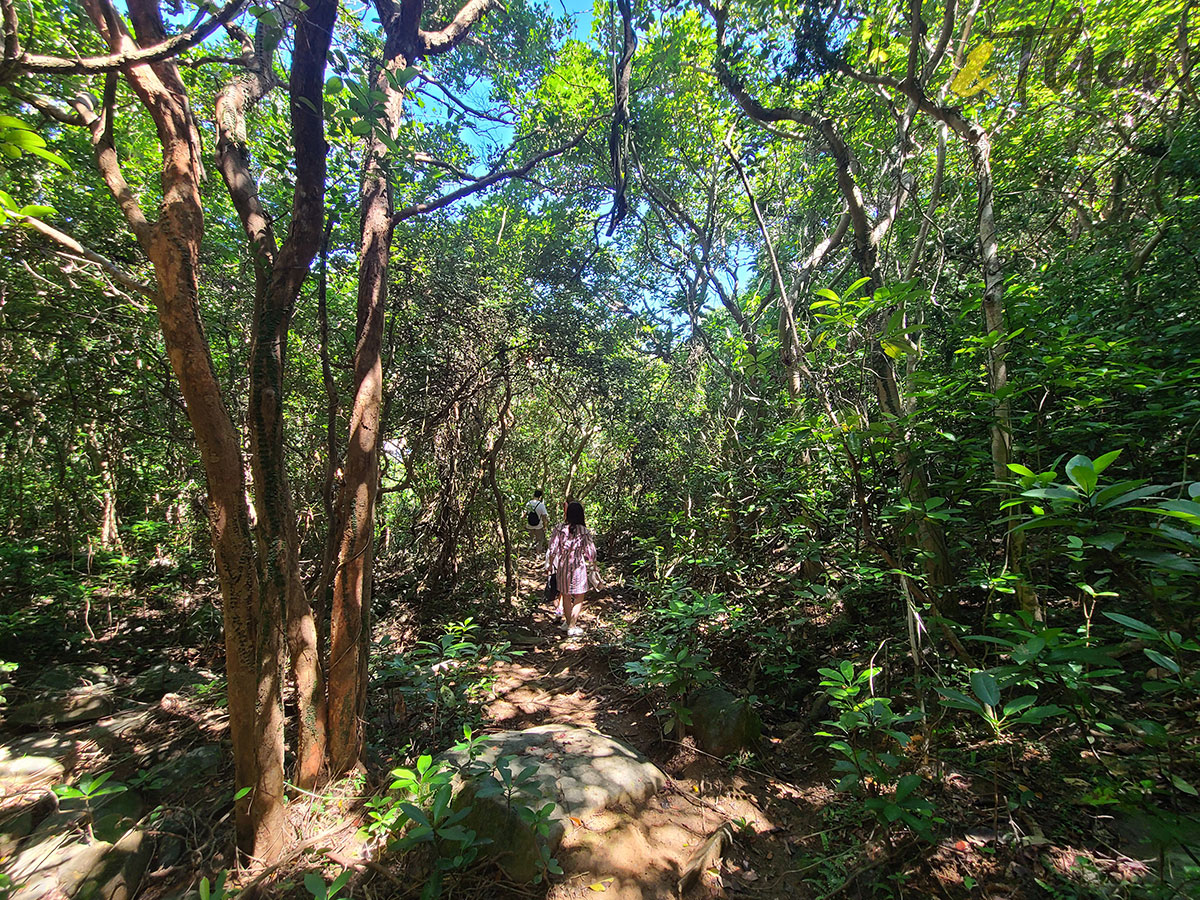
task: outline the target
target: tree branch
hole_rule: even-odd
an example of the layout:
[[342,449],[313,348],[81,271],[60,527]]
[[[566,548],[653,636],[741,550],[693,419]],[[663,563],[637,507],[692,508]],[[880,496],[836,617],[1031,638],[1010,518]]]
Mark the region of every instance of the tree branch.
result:
[[19,21],[14,0],[0,0],[0,14],[3,20],[4,40],[4,61],[17,59],[21,54],[19,34]]
[[393,226],[411,217],[432,212],[450,205],[458,200],[510,178],[521,178],[544,160],[561,154],[577,146],[587,134],[586,128],[569,141],[535,155],[525,163],[517,167],[494,172],[432,201],[414,204],[397,211],[392,218]]
[[85,123],[81,117],[57,105],[49,99],[41,95],[26,91],[10,84],[5,86],[5,90],[18,100],[34,108],[44,116],[65,125],[84,127]]
[[[189,29],[149,47],[101,56],[68,58],[26,53],[10,56],[8,52],[9,37],[6,23],[6,52],[4,62],[12,67],[13,77],[17,74],[82,74],[115,71],[133,63],[149,63],[161,61],[180,54],[203,41],[216,30],[237,16],[246,0],[231,0],[219,12],[201,26]],[[4,0],[6,7],[11,0]],[[7,23],[7,7],[4,16]]]
[[465,39],[470,31],[486,13],[493,9],[503,8],[500,0],[469,0],[460,9],[451,22],[438,31],[427,31],[418,29],[418,44],[421,56],[439,55],[453,49]]
[[[144,250],[148,250],[152,229],[136,197],[124,177],[107,120],[111,118],[111,111],[103,108],[99,116],[94,109],[94,99],[88,95],[82,95],[73,101],[76,111],[90,132],[99,171],[122,212],[131,230]],[[115,82],[111,72],[107,79]]]
[[122,267],[105,257],[85,247],[75,239],[35,217],[26,215],[18,217],[14,216],[21,223],[51,241],[67,249],[76,258],[80,258],[98,266],[111,275],[117,282],[158,304],[160,294],[156,289],[140,281]]

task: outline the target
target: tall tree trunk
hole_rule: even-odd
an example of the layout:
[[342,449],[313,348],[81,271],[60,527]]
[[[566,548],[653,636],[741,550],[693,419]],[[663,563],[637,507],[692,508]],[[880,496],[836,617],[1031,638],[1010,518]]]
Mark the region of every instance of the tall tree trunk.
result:
[[295,302],[321,241],[326,164],[322,114],[323,71],[336,9],[335,0],[316,0],[295,18],[295,42],[289,76],[291,127],[296,157],[296,179],[290,228],[282,246],[277,248],[271,217],[261,204],[251,171],[246,144],[246,110],[276,84],[273,66],[274,51],[283,36],[280,24],[261,19],[255,42],[245,50],[253,62],[249,74],[230,83],[217,98],[217,162],[247,235],[255,268],[255,310],[252,331],[248,420],[261,572],[260,695],[264,728],[282,727],[283,719],[279,682],[282,638],[286,634],[297,698],[296,783],[305,790],[315,786],[323,769],[325,753],[325,699],[314,618],[300,572],[298,533],[284,450],[284,374],[286,345]]
[[368,139],[360,195],[360,231],[357,337],[354,366],[354,398],[350,416],[350,438],[344,462],[344,480],[338,507],[340,541],[331,609],[329,676],[329,756],[333,774],[340,774],[357,765],[363,741],[362,720],[365,709],[375,510],[380,477],[379,464],[382,416],[382,346],[391,240],[395,225],[389,182],[389,154],[379,135],[380,127],[395,141],[403,112],[403,94],[393,86],[393,78],[418,59],[452,51],[498,0],[467,0],[448,24],[436,32],[421,29],[424,0],[374,0],[386,36],[383,65],[372,79],[373,90],[380,96],[379,123]]
[[[100,172],[136,238],[152,262],[159,294],[156,309],[167,355],[184,398],[206,476],[211,537],[223,604],[229,710],[237,786],[253,789],[234,804],[238,848],[267,863],[279,856],[282,843],[282,770],[264,770],[259,766],[257,720],[258,690],[257,651],[259,592],[255,549],[245,499],[240,442],[221,393],[201,321],[199,298],[199,251],[204,225],[200,189],[203,167],[199,134],[187,101],[187,92],[172,61],[126,65],[122,74],[156,124],[162,157],[162,198],[157,222],[148,221],[121,170],[112,134],[116,78],[108,75],[100,114],[86,98],[77,99],[75,109],[90,130]],[[127,7],[137,32],[136,42],[108,0],[85,0],[87,13],[114,53],[127,53],[162,41],[166,32],[154,0],[128,0]]]
[[[1011,477],[1008,465],[1011,460],[1012,434],[1011,409],[1008,391],[1006,325],[1003,277],[996,236],[993,181],[990,161],[991,137],[980,125],[966,118],[958,108],[946,106],[929,98],[917,83],[905,82],[894,87],[904,92],[917,108],[954,132],[964,143],[970,157],[977,182],[978,200],[977,214],[981,268],[984,282],[983,311],[987,332],[996,338],[988,349],[987,364],[989,387],[994,398],[992,420],[989,426],[994,478],[1000,482],[1008,482]],[[1018,577],[1017,594],[1019,608],[1041,621],[1043,614],[1036,592],[1024,575],[1024,534],[1014,531],[1016,520],[1009,516],[1006,527],[1006,566]]]
[[339,546],[339,522],[335,509],[335,494],[339,444],[337,434],[338,392],[333,376],[329,350],[327,295],[328,277],[328,251],[334,220],[331,213],[323,237],[318,295],[319,348],[326,399],[326,471],[322,494],[322,499],[327,527],[326,539],[318,582],[314,592],[313,601],[317,632],[317,645],[323,671],[327,671],[328,621],[333,568]]
[[[990,428],[994,476],[997,482],[1010,483],[1011,477],[1012,427],[1007,368],[1007,326],[1004,303],[1004,282],[998,251],[994,212],[994,190],[990,162],[990,136],[977,126],[969,130],[968,147],[978,185],[978,225],[981,266],[984,281],[983,308],[986,329],[989,336],[987,363],[990,391],[994,399],[993,418]],[[1019,608],[1040,622],[1044,617],[1036,592],[1023,571],[1025,532],[1015,532],[1016,517],[1010,514],[1006,519],[1006,563],[1010,572],[1017,576],[1017,596]]]
[[504,554],[505,574],[505,603],[511,607],[515,594],[515,571],[513,546],[507,516],[506,505],[498,484],[497,469],[497,461],[506,440],[509,424],[509,414],[512,398],[512,385],[505,360],[505,397],[499,413],[498,422],[499,433],[488,452],[487,461],[487,474],[496,507]]
[[[329,755],[333,772],[338,775],[358,764],[363,738],[361,723],[365,711],[367,658],[374,549],[374,521],[379,479],[380,432],[383,394],[382,350],[393,214],[387,149],[376,132],[371,133],[360,197],[360,233],[357,335],[354,363],[355,388],[339,509],[340,517],[340,541],[331,612],[329,679]],[[392,87],[385,68],[375,76],[372,89],[384,95],[382,114],[389,137],[395,137],[402,113],[402,95]],[[405,68],[402,56],[389,64],[396,69]]]

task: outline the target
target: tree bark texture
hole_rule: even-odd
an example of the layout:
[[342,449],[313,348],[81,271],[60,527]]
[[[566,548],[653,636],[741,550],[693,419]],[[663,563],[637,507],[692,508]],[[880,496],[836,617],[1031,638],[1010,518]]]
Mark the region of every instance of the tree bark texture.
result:
[[[389,181],[388,153],[375,130],[367,141],[360,195],[360,233],[357,335],[354,364],[354,396],[350,416],[350,436],[344,462],[344,479],[338,506],[340,542],[333,582],[328,683],[329,759],[333,775],[341,774],[358,764],[363,741],[362,722],[365,709],[375,513],[379,485],[383,388],[382,347],[392,237],[395,225]],[[495,5],[495,0],[468,0],[442,30],[426,31],[421,28],[425,0],[374,0],[386,36],[383,65],[372,80],[374,89],[384,97],[379,110],[380,125],[394,140],[403,114],[403,96],[389,78],[423,57],[448,52],[462,42],[476,22]]]
[[[324,66],[337,5],[331,0],[318,0],[297,17],[289,85],[292,136],[295,149],[296,177],[290,226],[282,247],[277,247],[271,219],[259,200],[246,145],[246,110],[274,86],[273,56],[283,32],[269,20],[260,21],[248,74],[227,86],[217,98],[218,164],[247,235],[255,267],[255,310],[252,331],[248,420],[257,523],[261,590],[260,695],[264,727],[283,727],[279,685],[281,645],[286,634],[297,698],[296,783],[305,790],[315,786],[325,765],[325,700],[315,623],[299,569],[299,540],[284,448],[283,379],[287,338],[296,299],[321,242],[326,164],[321,110]],[[265,711],[279,705],[279,716]]]
[[[238,848],[268,862],[277,855],[282,831],[282,806],[274,801],[282,795],[282,773],[261,772],[256,751],[257,644],[259,595],[255,550],[245,500],[240,442],[220,390],[200,316],[199,295],[199,251],[204,225],[200,191],[203,168],[199,136],[184,86],[173,61],[129,64],[122,74],[155,123],[163,159],[161,180],[163,195],[156,222],[149,221],[122,175],[112,136],[114,78],[107,78],[105,105],[98,116],[88,103],[76,103],[91,132],[99,169],[137,239],[152,262],[159,294],[156,309],[167,353],[185,401],[206,475],[210,529],[223,606],[230,719],[237,786],[253,790],[235,804]],[[166,33],[154,0],[129,0],[127,5],[137,33],[136,43],[108,0],[85,0],[86,11],[115,54],[128,53],[161,40]]]

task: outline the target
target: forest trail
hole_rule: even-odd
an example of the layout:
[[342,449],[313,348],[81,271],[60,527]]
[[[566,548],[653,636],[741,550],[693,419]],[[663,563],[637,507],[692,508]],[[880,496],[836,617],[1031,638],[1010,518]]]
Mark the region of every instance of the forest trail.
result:
[[549,900],[603,896],[631,900],[677,898],[680,875],[713,834],[725,825],[733,837],[719,857],[706,864],[699,883],[685,895],[690,898],[719,897],[806,898],[822,893],[805,882],[803,862],[792,862],[820,848],[819,810],[833,795],[817,778],[797,784],[705,755],[689,743],[664,739],[650,699],[634,691],[623,677],[627,651],[615,639],[638,609],[637,600],[612,571],[602,570],[609,589],[589,596],[582,613],[583,636],[569,639],[558,627],[552,608],[540,598],[545,581],[532,560],[520,560],[520,597],[532,605],[531,617],[521,622],[537,640],[523,655],[497,667],[494,697],[485,708],[489,727],[508,730],[555,723],[590,727],[630,744],[655,762],[668,776],[666,787],[639,809],[613,810],[579,823],[565,837],[557,856],[566,873],[548,891]]

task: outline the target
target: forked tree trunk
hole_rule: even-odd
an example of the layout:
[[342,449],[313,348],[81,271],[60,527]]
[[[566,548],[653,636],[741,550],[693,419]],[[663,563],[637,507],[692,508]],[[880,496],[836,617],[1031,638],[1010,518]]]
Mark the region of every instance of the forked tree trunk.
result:
[[[99,169],[137,239],[152,262],[159,293],[156,307],[168,357],[182,391],[205,471],[209,497],[208,510],[224,615],[229,708],[237,787],[251,790],[234,803],[238,849],[261,864],[278,860],[284,848],[283,710],[279,695],[280,639],[283,611],[277,586],[263,593],[245,495],[240,442],[217,381],[201,319],[199,297],[199,261],[204,222],[200,188],[203,170],[199,133],[175,62],[165,61],[125,64],[123,76],[155,123],[163,159],[161,203],[157,222],[148,220],[123,176],[112,135],[116,76],[108,76],[101,111],[83,97],[75,102],[77,113],[91,132]],[[252,443],[267,456],[253,462],[266,489],[258,492],[266,501],[265,557],[274,549],[273,532],[289,539],[286,481],[272,491],[273,477],[262,472],[282,469],[282,455],[270,452],[276,433],[271,421],[281,399],[271,370],[272,345],[282,316],[266,322],[256,346],[258,392]],[[87,13],[114,53],[123,54],[164,41],[167,33],[155,0],[128,0],[127,6],[137,37],[133,38],[108,0],[85,0]],[[310,10],[327,48],[335,7],[331,0],[318,0]],[[297,45],[296,59],[319,54],[315,94],[319,108],[324,51],[308,29],[310,47]],[[271,563],[281,569],[286,593],[290,560]],[[304,273],[287,272],[297,291]]]
[[281,636],[286,634],[297,698],[296,784],[306,790],[315,786],[325,765],[325,699],[314,618],[300,573],[298,533],[284,450],[284,373],[286,345],[295,301],[321,242],[326,162],[321,109],[325,60],[336,10],[335,0],[317,0],[295,19],[295,42],[288,79],[296,175],[290,228],[282,247],[277,247],[271,219],[259,200],[246,149],[246,111],[274,85],[273,57],[283,31],[268,20],[259,21],[253,72],[229,84],[217,99],[218,164],[247,235],[255,268],[255,311],[253,320],[248,420],[261,572],[260,697],[263,728],[283,727],[280,685]]
[[[245,500],[240,442],[219,388],[201,321],[199,299],[199,251],[204,225],[199,183],[203,172],[199,134],[186,100],[187,93],[173,61],[127,65],[122,74],[156,124],[162,157],[162,199],[157,222],[148,221],[122,173],[113,140],[111,121],[116,80],[108,77],[103,107],[98,115],[91,103],[78,99],[75,108],[91,132],[99,169],[137,239],[153,264],[159,295],[156,307],[167,355],[182,392],[206,476],[211,537],[223,604],[230,722],[237,786],[253,789],[235,803],[237,841],[240,849],[268,862],[277,851],[282,830],[282,772],[261,772],[256,751],[257,644],[259,595],[255,549]],[[154,0],[129,0],[127,6],[139,36],[136,43],[108,0],[85,0],[87,13],[114,53],[126,53],[161,41],[166,32]]]

